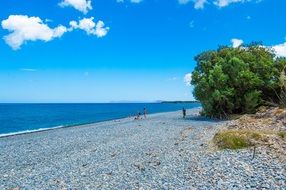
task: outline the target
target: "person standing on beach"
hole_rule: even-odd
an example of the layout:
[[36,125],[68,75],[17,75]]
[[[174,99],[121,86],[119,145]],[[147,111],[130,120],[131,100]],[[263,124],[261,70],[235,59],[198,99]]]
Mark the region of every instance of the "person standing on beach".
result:
[[146,120],[147,116],[147,110],[148,109],[144,108],[144,117]]
[[184,108],[182,109],[183,117],[184,118],[186,118],[186,109]]

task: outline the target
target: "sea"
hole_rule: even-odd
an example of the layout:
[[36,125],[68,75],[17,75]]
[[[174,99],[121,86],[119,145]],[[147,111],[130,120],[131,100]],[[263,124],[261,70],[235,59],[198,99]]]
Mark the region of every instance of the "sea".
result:
[[139,112],[143,113],[143,109],[146,108],[149,114],[155,113],[166,112],[181,110],[183,107],[187,109],[195,108],[202,106],[198,103],[90,103],[82,104],[76,103],[78,104],[0,104],[0,137],[24,133],[27,133],[58,128],[87,124],[129,117],[134,117]]

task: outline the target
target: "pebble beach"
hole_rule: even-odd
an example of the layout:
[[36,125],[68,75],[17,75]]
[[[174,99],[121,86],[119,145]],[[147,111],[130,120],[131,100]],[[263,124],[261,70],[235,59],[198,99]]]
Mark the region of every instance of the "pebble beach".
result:
[[286,189],[286,164],[284,160],[267,153],[261,148],[257,148],[255,157],[253,159],[253,149],[235,150],[217,150],[211,142],[214,135],[221,127],[222,121],[213,121],[199,116],[199,108],[187,110],[188,116],[183,120],[181,111],[161,113],[149,115],[146,119],[136,120],[129,118],[85,125],[5,137],[0,138],[0,189],[6,190],[15,189],[25,190],[68,189],[72,190],[85,189],[173,189],[278,189]]

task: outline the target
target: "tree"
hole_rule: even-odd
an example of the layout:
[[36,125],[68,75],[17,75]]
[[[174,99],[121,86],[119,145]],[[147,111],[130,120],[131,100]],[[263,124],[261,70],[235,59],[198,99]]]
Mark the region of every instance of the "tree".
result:
[[279,101],[275,92],[281,93],[281,85],[279,81],[282,70],[285,69],[286,63],[286,58],[277,58],[274,51],[261,45],[261,44],[254,43],[247,46],[241,46],[237,48],[227,47],[220,47],[215,51],[207,51],[202,53],[195,57],[197,65],[192,74],[192,85],[194,85],[194,96],[202,103],[203,109],[203,114],[210,117],[222,118],[226,117],[230,114],[247,113],[253,113],[258,106],[263,104],[268,101]]

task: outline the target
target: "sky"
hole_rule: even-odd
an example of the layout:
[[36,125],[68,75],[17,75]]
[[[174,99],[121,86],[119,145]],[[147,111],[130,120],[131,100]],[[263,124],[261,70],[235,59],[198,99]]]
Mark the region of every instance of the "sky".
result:
[[193,100],[192,88],[189,84],[191,73],[196,65],[194,57],[203,51],[215,49],[220,45],[227,45],[236,47],[243,43],[249,43],[255,41],[263,42],[265,46],[273,47],[279,56],[286,56],[286,12],[286,0],[51,0],[47,1],[31,0],[2,0],[0,8],[0,102],[25,103],[48,102],[118,102],[123,101],[146,102],[161,100]]

